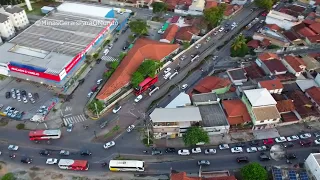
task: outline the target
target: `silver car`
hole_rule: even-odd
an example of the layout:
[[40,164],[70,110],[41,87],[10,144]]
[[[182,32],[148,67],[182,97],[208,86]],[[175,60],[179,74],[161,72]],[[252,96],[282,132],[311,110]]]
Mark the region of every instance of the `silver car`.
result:
[[206,155],[212,154],[216,154],[216,149],[207,149],[204,151]]

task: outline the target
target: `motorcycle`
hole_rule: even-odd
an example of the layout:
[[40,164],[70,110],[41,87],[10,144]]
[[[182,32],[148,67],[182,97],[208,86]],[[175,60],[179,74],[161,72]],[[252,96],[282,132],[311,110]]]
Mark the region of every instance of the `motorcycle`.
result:
[[108,163],[104,162],[106,163],[102,163],[101,166],[103,167],[108,166]]
[[148,151],[146,150],[144,150],[143,153],[148,153]]
[[16,155],[14,154],[10,154],[10,158],[12,159],[16,157]]
[[287,164],[292,164],[292,163],[288,158],[286,161]]

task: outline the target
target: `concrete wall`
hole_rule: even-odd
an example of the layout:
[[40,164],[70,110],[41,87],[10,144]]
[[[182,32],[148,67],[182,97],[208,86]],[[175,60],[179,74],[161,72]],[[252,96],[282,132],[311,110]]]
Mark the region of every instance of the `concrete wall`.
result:
[[[319,164],[313,155],[314,154],[310,154],[306,160],[305,161],[305,167],[309,175],[310,175],[316,180],[320,180],[320,168]],[[317,154],[319,154],[318,152]]]

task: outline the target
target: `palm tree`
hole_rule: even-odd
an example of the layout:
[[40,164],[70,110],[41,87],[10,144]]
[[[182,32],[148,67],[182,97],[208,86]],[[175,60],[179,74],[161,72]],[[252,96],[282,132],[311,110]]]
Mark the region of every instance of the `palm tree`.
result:
[[242,46],[246,44],[246,40],[244,36],[242,35],[238,35],[240,36],[237,36],[235,40],[232,44],[231,46],[233,50],[237,50],[241,48],[242,48]]

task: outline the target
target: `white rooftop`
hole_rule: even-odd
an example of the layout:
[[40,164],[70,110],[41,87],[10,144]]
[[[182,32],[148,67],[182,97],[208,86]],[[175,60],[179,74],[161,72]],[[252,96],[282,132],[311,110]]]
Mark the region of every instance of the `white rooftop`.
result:
[[269,92],[266,88],[260,88],[262,89],[258,89],[244,90],[244,92],[246,96],[250,102],[253,107],[265,106],[272,105],[276,105],[277,103]]
[[85,4],[70,2],[65,2],[59,6],[57,7],[58,11],[63,11],[72,13],[77,14],[79,14],[87,16],[100,17],[100,18],[104,17],[112,10],[114,9],[110,8],[99,6]]
[[150,115],[152,121],[155,122],[182,122],[193,121],[197,122],[202,121],[202,119],[199,108],[197,107],[186,107],[182,108],[156,108]]
[[305,80],[296,80],[296,83],[303,92],[304,92],[308,89],[314,86],[317,87],[319,87],[317,83],[316,84],[315,80],[311,79],[307,79]]
[[166,106],[165,108],[172,108],[183,107],[188,105],[192,105],[191,104],[190,96],[187,94],[183,92],[181,93]]

